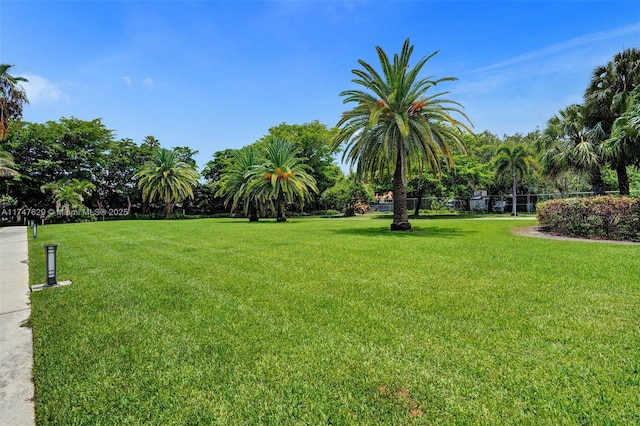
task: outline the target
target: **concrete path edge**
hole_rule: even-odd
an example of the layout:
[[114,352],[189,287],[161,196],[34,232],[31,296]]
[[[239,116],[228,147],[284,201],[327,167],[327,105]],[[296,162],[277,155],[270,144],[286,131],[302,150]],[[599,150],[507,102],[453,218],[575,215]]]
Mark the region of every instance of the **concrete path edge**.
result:
[[35,425],[34,400],[34,387],[32,378],[33,358],[33,341],[31,328],[25,325],[31,313],[29,290],[28,250],[27,228],[22,226],[0,228],[0,424],[7,426],[28,426]]

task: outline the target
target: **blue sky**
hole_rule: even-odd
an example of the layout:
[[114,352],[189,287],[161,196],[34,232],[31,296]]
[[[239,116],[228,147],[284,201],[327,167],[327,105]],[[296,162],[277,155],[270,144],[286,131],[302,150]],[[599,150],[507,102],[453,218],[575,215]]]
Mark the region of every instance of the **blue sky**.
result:
[[407,36],[415,47],[414,60],[440,50],[425,66],[423,76],[457,77],[458,81],[442,84],[449,98],[462,103],[477,132],[488,130],[500,136],[542,129],[548,119],[565,106],[580,101],[595,66],[605,64],[625,48],[640,47],[640,8],[637,1],[294,1],[63,1],[1,0],[0,5],[0,62],[14,64],[13,74],[29,78],[25,86],[31,104],[25,108],[23,119],[37,123],[71,116],[86,120],[98,118],[120,138],[130,138],[139,144],[146,135],[156,136],[164,147],[188,146],[201,152],[196,159],[202,167],[215,151],[248,145],[268,133],[269,128],[281,123],[300,124],[316,120],[332,127],[346,108],[338,93],[353,88],[351,71],[359,58],[376,65],[375,45],[381,45],[389,55],[398,51]]

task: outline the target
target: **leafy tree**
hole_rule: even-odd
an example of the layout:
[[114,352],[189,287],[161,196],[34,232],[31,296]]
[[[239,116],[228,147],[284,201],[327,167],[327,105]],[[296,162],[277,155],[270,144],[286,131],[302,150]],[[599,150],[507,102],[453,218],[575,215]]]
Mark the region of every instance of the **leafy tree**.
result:
[[325,190],[322,194],[321,201],[331,209],[341,210],[345,210],[345,216],[355,216],[355,206],[360,203],[372,203],[374,196],[372,189],[360,181],[356,179],[353,174],[348,177],[344,177],[338,180],[334,186]]
[[18,176],[19,172],[14,169],[16,166],[12,154],[6,151],[0,150],[0,178],[5,178]]
[[59,158],[62,163],[62,168],[67,175],[96,182],[99,178],[99,173],[106,158],[106,154],[113,137],[113,131],[108,129],[99,118],[89,121],[80,120],[74,117],[68,118],[62,117],[56,125],[58,134],[57,143],[63,148]]
[[20,178],[7,183],[8,189],[11,195],[27,205],[35,207],[41,206],[45,201],[39,188],[46,184],[64,179],[90,180],[101,187],[109,147],[112,142],[112,131],[106,128],[100,119],[85,121],[72,118],[62,118],[57,122],[50,121],[43,124],[25,122],[21,127],[11,126],[3,145],[6,151],[10,152],[14,157],[17,171],[21,174]]
[[179,202],[188,197],[193,197],[193,187],[197,185],[199,175],[195,169],[190,165],[182,161],[178,160],[175,152],[167,149],[163,148],[156,150],[154,157],[143,165],[140,171],[134,176],[139,178],[138,186],[142,191],[143,199],[151,202],[157,199],[161,199],[165,204],[165,217],[169,218],[174,203]]
[[276,208],[276,217],[278,222],[286,222],[285,208],[287,204],[299,203],[300,207],[304,207],[304,203],[309,197],[311,192],[317,193],[316,183],[310,172],[310,167],[303,163],[306,158],[298,157],[301,148],[295,148],[288,142],[279,138],[273,138],[268,141],[264,150],[263,163],[253,168],[247,175],[250,179],[248,190],[256,199],[267,200]]
[[188,199],[183,202],[183,205],[188,214],[203,215],[212,215],[217,213],[221,213],[225,211],[224,205],[221,199],[215,195],[216,189],[213,184],[206,183],[204,184],[200,184],[194,188],[194,194],[193,199]]
[[509,173],[512,179],[512,214],[516,217],[516,206],[517,184],[518,178],[524,177],[534,165],[534,157],[527,147],[521,144],[512,145],[502,145],[498,150],[494,163],[497,174]]
[[461,137],[462,131],[472,132],[467,126],[451,116],[452,111],[466,118],[459,103],[442,98],[445,93],[426,95],[429,89],[445,81],[456,80],[450,77],[433,80],[429,78],[417,79],[426,62],[438,52],[419,60],[415,67],[410,68],[409,63],[413,49],[408,38],[404,43],[401,53],[394,55],[392,64],[382,48],[376,47],[382,75],[362,59],[357,62],[363,67],[352,71],[357,77],[352,81],[366,90],[346,90],[339,95],[345,96],[344,103],[357,103],[354,108],[343,113],[337,125],[339,132],[333,143],[334,149],[346,142],[343,158],[353,165],[357,163],[356,172],[358,178],[374,178],[388,173],[393,176],[394,213],[391,229],[402,231],[411,229],[407,214],[406,183],[408,171],[414,168],[418,170],[428,169],[435,173],[441,172],[443,162],[449,166],[454,162],[452,150],[449,143],[455,144],[461,151],[465,150]]
[[420,174],[411,178],[408,182],[407,190],[410,195],[416,199],[413,216],[418,217],[422,205],[422,201],[427,194],[431,197],[438,198],[446,196],[445,194],[451,192],[450,187],[443,185],[443,180],[447,178],[448,174],[444,173],[443,176],[439,177],[429,174]]
[[262,160],[259,155],[257,149],[253,146],[248,146],[232,152],[233,159],[226,171],[216,183],[217,190],[216,195],[225,198],[225,206],[231,205],[231,211],[234,211],[240,203],[244,206],[244,211],[251,222],[258,221],[258,209],[262,200],[256,186],[250,184],[251,174],[254,169],[262,164]]
[[21,87],[20,83],[29,81],[25,78],[21,77],[15,77],[9,74],[9,72],[13,66],[8,64],[0,64],[0,140],[5,138],[8,128],[9,120],[21,120],[24,104],[28,104],[28,99],[25,90]]
[[235,158],[235,152],[238,150],[232,149],[226,149],[226,150],[214,152],[213,159],[207,162],[203,170],[202,175],[209,183],[216,184],[231,166]]
[[[640,85],[640,50],[636,48],[630,48],[619,53],[606,65],[595,68],[589,85],[585,92],[586,124],[589,128],[599,128],[599,142],[603,142],[611,137],[612,126],[615,120],[622,116],[628,104],[627,100],[634,89]],[[627,152],[629,146],[618,139],[617,149],[608,152],[616,155],[607,157],[610,164],[616,171],[618,178],[618,188],[621,195],[629,195],[629,180],[627,170],[627,166],[634,163],[634,152]]]
[[117,208],[123,207],[126,203],[127,211],[131,212],[133,202],[137,203],[141,201],[141,193],[137,187],[135,175],[139,170],[140,166],[147,161],[140,148],[134,141],[128,138],[125,138],[118,141],[114,141],[109,144],[107,156],[105,155],[100,174],[101,178],[96,183],[97,188],[96,193],[98,194],[97,203],[99,208],[103,208],[106,206]]
[[176,158],[180,161],[184,162],[190,165],[194,168],[197,168],[197,164],[194,158],[200,152],[197,150],[193,150],[186,146],[180,146],[172,148],[176,154]]

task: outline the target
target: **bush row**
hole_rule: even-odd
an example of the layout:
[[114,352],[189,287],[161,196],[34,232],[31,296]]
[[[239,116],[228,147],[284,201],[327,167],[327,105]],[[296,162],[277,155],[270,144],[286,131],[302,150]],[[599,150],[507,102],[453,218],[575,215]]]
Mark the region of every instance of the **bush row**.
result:
[[640,241],[640,198],[605,196],[595,196],[593,197],[560,199],[542,202],[537,205],[537,216],[542,230],[574,237],[597,239]]

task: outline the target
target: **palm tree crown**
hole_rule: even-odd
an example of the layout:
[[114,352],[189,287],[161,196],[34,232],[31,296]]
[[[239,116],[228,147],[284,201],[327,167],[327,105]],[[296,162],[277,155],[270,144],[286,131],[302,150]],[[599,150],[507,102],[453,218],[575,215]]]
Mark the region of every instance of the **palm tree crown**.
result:
[[604,193],[604,185],[601,171],[603,163],[601,148],[599,140],[602,136],[602,130],[600,126],[592,128],[587,127],[586,108],[580,104],[574,104],[567,107],[549,120],[546,128],[537,142],[537,149],[543,151],[541,158],[542,170],[547,176],[554,178],[564,171],[571,170],[580,173],[586,173],[589,177],[594,194]]
[[249,185],[250,181],[250,172],[261,163],[258,153],[254,146],[248,146],[233,152],[232,156],[233,158],[230,168],[225,172],[217,183],[218,189],[215,196],[221,196],[225,198],[225,207],[231,203],[231,211],[235,210],[241,201],[244,205],[244,210],[246,215],[248,213],[250,221],[258,221],[257,213],[258,207],[261,201],[256,191],[252,191]]
[[419,78],[420,72],[426,63],[436,52],[419,60],[412,69],[409,63],[413,49],[407,38],[400,54],[395,54],[392,63],[382,48],[376,46],[382,74],[363,60],[357,62],[364,68],[351,71],[357,76],[352,81],[366,90],[350,90],[340,93],[344,103],[357,103],[354,108],[343,113],[337,125],[339,132],[332,145],[335,150],[343,143],[347,143],[342,158],[352,165],[356,164],[356,173],[359,179],[381,177],[386,174],[393,176],[394,216],[391,230],[410,230],[411,226],[408,220],[406,205],[406,185],[407,171],[412,168],[429,169],[435,173],[440,172],[443,163],[453,165],[453,151],[448,143],[453,143],[461,152],[465,150],[461,137],[461,131],[472,132],[467,126],[451,116],[452,112],[460,114],[469,122],[459,103],[442,98],[446,92],[427,95],[427,90],[442,82],[455,80],[452,76],[435,80],[431,77]]
[[159,198],[165,202],[166,217],[168,218],[173,204],[189,197],[193,198],[193,186],[196,186],[199,175],[193,166],[177,159],[174,151],[162,148],[155,151],[153,158],[142,166],[141,170],[134,176],[139,178],[138,187],[142,189],[142,193],[144,201],[153,201]]
[[282,222],[286,221],[285,208],[288,203],[299,202],[302,207],[311,192],[318,193],[316,182],[310,172],[310,167],[302,162],[306,159],[298,156],[301,149],[293,147],[289,142],[279,138],[273,138],[268,141],[264,151],[263,163],[253,167],[246,175],[250,180],[248,190],[261,200],[267,200],[275,205],[277,213],[277,221]]
[[71,208],[78,208],[83,207],[84,199],[84,195],[90,195],[96,188],[95,184],[88,180],[80,180],[75,178],[73,179],[63,179],[59,181],[46,184],[41,186],[41,191],[44,192],[50,191],[53,197],[53,201],[57,204],[68,203]]
[[631,92],[626,101],[625,107],[621,115],[614,122],[612,126],[611,136],[605,143],[603,148],[605,152],[605,156],[610,159],[619,158],[623,156],[627,159],[630,164],[640,167],[640,85]]

